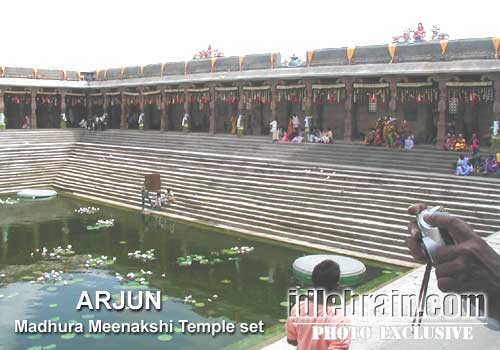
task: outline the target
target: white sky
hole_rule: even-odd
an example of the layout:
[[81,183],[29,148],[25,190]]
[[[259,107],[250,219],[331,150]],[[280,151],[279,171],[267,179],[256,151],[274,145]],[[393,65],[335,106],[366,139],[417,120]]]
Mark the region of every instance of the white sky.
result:
[[453,1],[435,0],[404,1],[318,0],[287,1],[275,0],[98,0],[1,0],[0,5],[0,66],[9,66],[72,69],[83,71],[124,66],[187,60],[210,43],[228,56],[255,53],[278,52],[287,57],[294,53],[304,59],[307,49],[389,43],[393,35],[401,34],[405,28],[413,28],[422,21],[429,37],[433,25],[439,25],[442,31],[451,35],[451,39],[500,36],[500,0]]

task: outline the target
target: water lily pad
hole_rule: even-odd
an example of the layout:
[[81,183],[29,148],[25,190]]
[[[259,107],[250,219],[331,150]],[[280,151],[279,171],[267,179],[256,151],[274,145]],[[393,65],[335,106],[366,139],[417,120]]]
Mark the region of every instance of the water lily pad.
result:
[[69,320],[68,323],[71,324],[75,324],[78,322],[75,320]]
[[68,340],[72,339],[77,335],[74,333],[67,333],[62,335],[61,334],[61,339]]
[[162,301],[164,302],[168,300],[168,296],[167,295],[163,295],[161,298],[161,302]]
[[35,277],[31,276],[24,276],[20,279],[27,281],[33,280]]
[[53,344],[45,346],[44,345],[43,350],[53,350],[57,348],[57,345],[56,344]]
[[42,346],[33,346],[26,349],[27,350],[42,350]]
[[51,292],[57,291],[58,288],[53,286],[51,287],[49,287],[45,290]]
[[127,241],[120,241],[119,244],[127,244]]
[[231,284],[232,283],[231,280],[226,279],[224,280],[223,280],[219,283],[226,284]]
[[57,304],[53,303],[55,304],[49,304],[48,307],[51,308],[55,308],[59,305]]
[[103,334],[93,334],[92,337],[94,339],[99,340],[104,338],[106,336]]
[[42,338],[42,335],[40,334],[35,334],[28,336],[27,339],[32,340],[38,340]]
[[173,337],[171,335],[165,334],[163,335],[159,335],[157,339],[160,341],[168,341],[172,340]]
[[50,320],[54,322],[56,322],[60,320],[60,317],[58,316],[56,316],[50,319]]
[[174,332],[177,333],[181,333],[182,331],[183,330],[179,327],[174,327]]
[[284,301],[280,303],[280,306],[284,307],[288,307],[289,305],[288,301]]
[[389,274],[394,273],[392,271],[388,270],[384,270],[381,272],[385,274]]
[[86,333],[85,335],[84,333],[84,338],[90,338],[93,336],[90,334]]
[[260,275],[259,280],[264,281],[269,281],[269,277],[267,276],[261,276]]
[[14,292],[10,294],[5,298],[12,298],[19,295],[19,293],[18,292]]
[[95,315],[91,314],[84,314],[80,317],[83,319],[94,319],[95,317]]
[[194,304],[195,307],[199,307],[200,308],[205,306],[205,303],[201,302],[198,302]]
[[279,322],[281,323],[285,323],[288,321],[285,319],[279,319]]

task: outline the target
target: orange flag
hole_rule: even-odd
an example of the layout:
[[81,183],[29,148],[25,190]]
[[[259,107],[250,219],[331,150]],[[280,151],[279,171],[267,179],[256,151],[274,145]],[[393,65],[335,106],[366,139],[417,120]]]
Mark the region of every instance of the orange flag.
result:
[[347,50],[347,56],[349,64],[353,63],[352,62],[352,59],[355,51],[355,47],[348,47]]
[[441,52],[442,50],[442,55],[444,55],[446,51],[448,43],[448,40],[441,40],[440,42]]
[[240,71],[242,70],[244,61],[244,56],[240,56],[239,59],[239,63]]
[[495,58],[498,59],[499,57],[499,53],[498,53],[500,45],[500,37],[494,37],[496,38],[492,38],[492,42],[495,50]]
[[388,49],[391,59],[389,63],[393,63],[395,55],[396,49],[397,44],[389,44],[388,47]]
[[314,52],[315,51],[307,51],[307,63],[309,67],[312,63]]
[[214,70],[217,59],[216,57],[215,57],[211,59],[211,72],[214,72]]

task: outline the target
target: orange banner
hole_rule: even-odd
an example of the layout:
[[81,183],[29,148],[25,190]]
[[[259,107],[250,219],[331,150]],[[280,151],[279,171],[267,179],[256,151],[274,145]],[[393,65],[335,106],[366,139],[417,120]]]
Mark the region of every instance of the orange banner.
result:
[[442,55],[444,55],[446,51],[448,43],[448,40],[441,40],[440,42],[441,52],[442,50]]
[[161,76],[163,76],[164,70],[164,63],[162,63],[161,66],[160,72]]
[[389,63],[393,63],[396,51],[396,48],[397,44],[389,44],[388,46],[388,50],[391,58]]
[[314,51],[307,51],[307,62],[308,66],[311,66],[314,54]]
[[67,80],[67,73],[64,69],[63,74],[63,79],[66,80]]
[[121,78],[123,78],[125,67],[122,67],[121,70]]
[[500,38],[500,37],[494,37],[496,38],[492,38],[492,42],[495,50],[495,58],[498,59],[499,57]]
[[350,65],[352,63],[352,59],[355,51],[355,47],[348,47],[347,50],[347,58]]
[[214,69],[216,64],[217,58],[215,57],[216,58],[212,58],[211,61],[211,72],[214,72]]
[[240,71],[242,71],[244,62],[244,56],[240,56],[239,59],[239,65]]
[[272,53],[270,58],[271,62],[271,68],[275,68],[275,53]]

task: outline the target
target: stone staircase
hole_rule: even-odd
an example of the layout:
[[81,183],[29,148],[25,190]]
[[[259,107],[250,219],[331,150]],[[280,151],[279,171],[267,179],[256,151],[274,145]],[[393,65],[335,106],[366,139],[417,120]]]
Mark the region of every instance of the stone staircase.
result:
[[[140,189],[144,173],[160,172],[163,185],[174,190],[178,201],[161,210],[166,215],[289,243],[308,246],[361,257],[409,266],[414,266],[405,246],[406,226],[410,218],[406,213],[407,206],[418,201],[444,206],[448,211],[467,220],[481,236],[486,236],[500,229],[500,179],[479,177],[459,178],[449,174],[456,155],[424,147],[409,153],[351,144],[317,145],[271,144],[269,138],[257,137],[238,138],[227,135],[218,135],[123,131],[89,132],[55,131],[18,132],[17,138],[22,137],[23,155],[19,164],[14,154],[15,139],[0,132],[0,148],[11,150],[2,154],[2,182],[12,176],[17,181],[15,186],[0,185],[1,192],[31,184],[48,185],[79,195],[137,208],[141,205]],[[433,169],[430,174],[416,169]],[[8,172],[4,166],[3,159],[9,164]],[[31,143],[23,144],[28,135]],[[360,161],[367,163],[363,167],[359,166]]]

